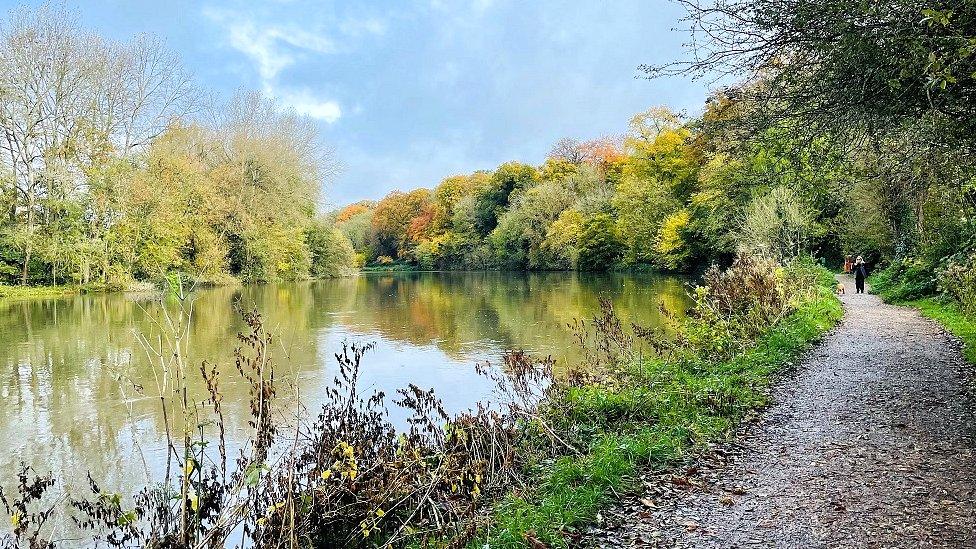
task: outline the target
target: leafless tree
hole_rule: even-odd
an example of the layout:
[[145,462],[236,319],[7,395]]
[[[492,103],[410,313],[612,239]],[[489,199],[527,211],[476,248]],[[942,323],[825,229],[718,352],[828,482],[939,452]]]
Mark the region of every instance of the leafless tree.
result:
[[586,159],[586,153],[578,140],[571,138],[562,138],[553,146],[549,153],[548,157],[551,158],[564,160],[576,165],[581,165]]

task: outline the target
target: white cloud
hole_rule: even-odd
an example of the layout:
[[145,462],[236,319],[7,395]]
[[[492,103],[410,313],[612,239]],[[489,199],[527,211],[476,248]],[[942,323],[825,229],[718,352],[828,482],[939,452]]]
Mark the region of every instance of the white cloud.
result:
[[342,115],[341,107],[336,101],[317,98],[310,90],[304,88],[299,90],[282,90],[266,89],[267,93],[274,96],[279,100],[292,108],[299,114],[330,123],[337,121]]
[[324,35],[295,27],[274,25],[258,26],[253,21],[219,10],[205,8],[203,14],[222,26],[226,32],[229,45],[251,59],[261,80],[263,91],[277,100],[284,107],[294,109],[297,113],[330,123],[337,121],[343,115],[339,104],[334,100],[317,97],[308,87],[296,89],[281,83],[278,78],[283,70],[314,54],[322,55],[335,53],[337,49],[333,41]]

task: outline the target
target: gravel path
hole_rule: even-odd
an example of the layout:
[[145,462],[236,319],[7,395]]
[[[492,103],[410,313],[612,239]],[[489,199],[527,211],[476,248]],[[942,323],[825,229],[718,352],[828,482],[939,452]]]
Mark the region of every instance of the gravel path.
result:
[[726,548],[749,547],[817,548],[976,548],[976,403],[971,395],[973,368],[962,359],[959,342],[912,309],[883,304],[877,296],[853,294],[854,282],[846,279],[845,318],[773,391],[775,404],[731,443],[718,446],[679,474],[648,474],[644,479],[645,493],[627,499],[601,516],[602,524],[590,531],[586,545],[598,547],[682,547]]

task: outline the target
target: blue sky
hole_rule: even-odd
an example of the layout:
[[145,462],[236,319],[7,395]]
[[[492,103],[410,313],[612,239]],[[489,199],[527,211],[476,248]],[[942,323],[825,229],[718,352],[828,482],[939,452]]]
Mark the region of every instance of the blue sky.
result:
[[[200,85],[227,99],[239,89],[260,89],[316,120],[343,167],[342,173],[324,187],[330,203],[340,204],[364,198],[380,198],[391,190],[435,186],[444,176],[491,168],[509,159],[539,164],[555,141],[562,137],[590,138],[623,132],[630,115],[661,103],[696,113],[707,94],[703,83],[684,80],[651,81],[635,78],[638,64],[659,62],[680,57],[684,35],[670,30],[679,24],[680,8],[667,0],[528,1],[504,0],[417,0],[346,2],[291,0],[263,1],[107,0],[66,3],[78,11],[84,25],[112,38],[125,39],[144,31],[161,37],[180,54]],[[0,1],[6,11],[21,3]]]

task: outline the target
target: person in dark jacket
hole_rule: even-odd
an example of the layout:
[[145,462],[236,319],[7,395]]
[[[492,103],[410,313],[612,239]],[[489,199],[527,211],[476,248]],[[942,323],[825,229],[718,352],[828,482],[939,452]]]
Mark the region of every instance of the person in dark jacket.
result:
[[868,275],[866,265],[862,257],[858,256],[853,266],[853,270],[855,278],[856,292],[860,294],[864,293],[865,287],[865,280]]

